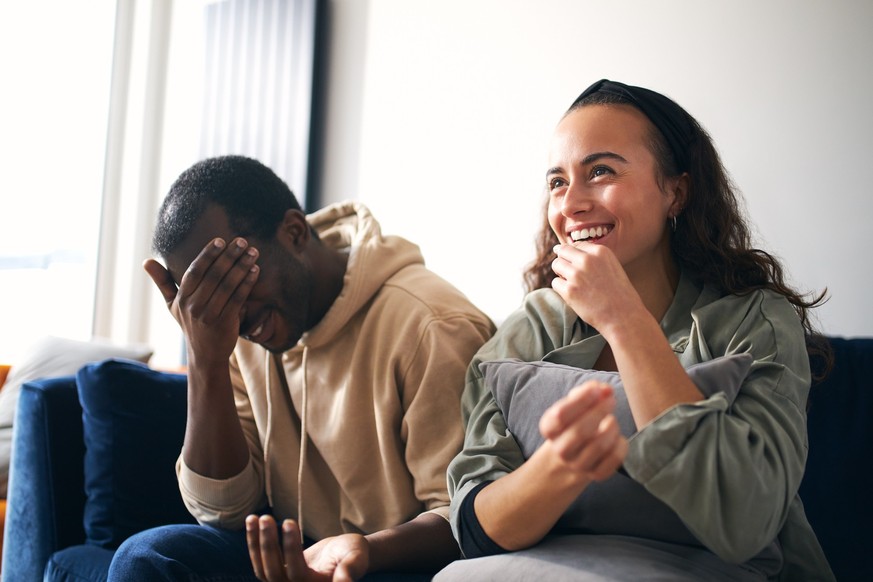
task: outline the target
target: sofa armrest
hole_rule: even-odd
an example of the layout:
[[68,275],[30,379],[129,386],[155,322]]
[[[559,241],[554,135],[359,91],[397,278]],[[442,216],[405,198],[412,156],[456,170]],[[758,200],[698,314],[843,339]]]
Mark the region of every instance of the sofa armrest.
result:
[[40,580],[50,555],[59,549],[84,542],[85,536],[82,517],[85,501],[83,467],[84,446],[81,408],[74,376],[36,380],[23,385],[19,398],[15,423],[3,551],[2,581]]
[[834,368],[823,381],[812,387],[808,417],[809,449],[805,475],[800,488],[800,495],[810,522],[839,581],[869,580],[870,570],[868,553],[873,544],[873,534],[870,529],[873,513],[870,492],[873,488],[873,468],[870,463],[873,453],[873,431],[871,427],[873,406],[873,338],[848,338],[830,337],[829,341],[834,351]]

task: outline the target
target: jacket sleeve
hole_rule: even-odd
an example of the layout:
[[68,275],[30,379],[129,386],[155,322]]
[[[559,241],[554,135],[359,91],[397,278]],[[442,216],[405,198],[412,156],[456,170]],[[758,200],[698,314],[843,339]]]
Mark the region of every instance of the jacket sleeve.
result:
[[556,347],[570,342],[576,315],[566,311],[560,298],[549,289],[528,295],[522,307],[506,319],[492,339],[483,346],[471,361],[466,373],[465,389],[461,400],[462,416],[466,430],[462,450],[450,463],[447,476],[451,505],[450,521],[456,539],[461,539],[460,521],[463,515],[462,506],[466,496],[482,482],[496,480],[522,466],[525,458],[516,440],[507,427],[505,419],[479,368],[481,362],[505,358],[516,358],[526,361],[535,361]]
[[230,366],[231,377],[237,411],[250,452],[250,458],[245,468],[238,474],[227,479],[214,479],[198,474],[185,465],[181,454],[177,460],[176,469],[182,499],[192,516],[202,525],[210,525],[227,529],[242,529],[247,515],[263,509],[267,503],[264,486],[263,455],[251,405],[235,356],[232,356]]
[[746,305],[734,300],[698,317],[692,329],[688,350],[698,350],[701,360],[731,353],[750,353],[755,360],[733,403],[722,391],[698,403],[674,406],[629,439],[629,451],[623,466],[628,474],[673,509],[700,541],[727,562],[740,563],[747,561],[775,539],[786,520],[802,479],[807,452],[805,404],[810,384],[809,367],[803,331],[791,305],[779,296],[758,292]]

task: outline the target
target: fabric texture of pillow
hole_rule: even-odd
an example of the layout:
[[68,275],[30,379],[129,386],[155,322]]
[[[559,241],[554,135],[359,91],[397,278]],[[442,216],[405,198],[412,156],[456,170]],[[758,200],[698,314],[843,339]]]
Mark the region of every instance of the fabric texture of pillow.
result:
[[126,360],[111,359],[83,366],[76,375],[80,401],[83,409],[83,429],[85,445],[84,475],[86,499],[84,517],[86,543],[113,550],[129,536],[148,528],[171,523],[196,523],[182,502],[175,474],[175,463],[181,450],[186,423],[187,401],[187,380],[186,375],[156,371],[143,364]]
[[537,580],[552,582],[613,582],[617,580],[631,580],[635,582],[744,582],[760,579],[760,575],[723,561],[709,550],[621,536],[579,535],[545,536],[539,544],[523,550],[477,558],[456,560],[443,569],[433,578],[433,582],[458,582],[481,581],[522,582]]
[[139,345],[117,345],[104,340],[81,341],[51,336],[47,336],[42,338],[25,351],[27,356],[22,362],[13,362],[6,382],[0,392],[0,497],[6,498],[12,441],[13,425],[21,386],[26,382],[37,379],[75,374],[78,369],[85,364],[111,358],[123,358],[147,363],[153,352],[150,347]]
[[[515,359],[505,359],[480,363],[479,367],[505,419],[507,427],[517,441],[524,456],[528,459],[545,441],[539,431],[539,421],[545,411],[573,388],[589,380],[598,380],[612,385],[616,403],[614,414],[623,435],[628,438],[637,432],[620,376],[615,372],[596,371],[543,361],[525,362]],[[619,472],[607,480],[593,483],[569,507],[557,524],[558,528],[569,531],[638,536],[673,543],[699,545],[697,541],[671,509],[623,472]],[[750,354],[735,354],[696,364],[685,370],[707,399],[718,392],[724,392],[729,402],[733,402],[754,360]]]

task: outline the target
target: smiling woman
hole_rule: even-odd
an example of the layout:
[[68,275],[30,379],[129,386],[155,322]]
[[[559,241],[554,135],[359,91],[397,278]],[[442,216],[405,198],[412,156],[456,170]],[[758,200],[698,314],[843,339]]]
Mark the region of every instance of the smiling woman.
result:
[[602,80],[585,89],[560,119],[554,131],[546,176],[549,198],[539,257],[527,275],[536,285],[470,363],[462,406],[466,425],[465,446],[448,467],[453,532],[468,560],[455,562],[434,579],[441,582],[497,578],[508,579],[587,579],[604,575],[616,579],[726,580],[762,581],[801,572],[797,579],[833,580],[827,561],[803,512],[798,493],[807,453],[806,405],[810,387],[809,355],[817,350],[809,311],[821,303],[822,295],[803,296],[786,284],[780,262],[766,251],[751,247],[748,226],[738,210],[740,202],[706,130],[678,104],[648,89]]
[[21,356],[20,350],[47,333],[87,340],[91,330],[105,143],[115,1],[101,0],[83,4],[52,0],[38,3],[4,3],[0,10],[0,54],[4,55],[4,87],[0,118],[0,165],[0,214],[4,221],[0,233],[0,299],[4,333],[0,335],[0,360],[13,362]]

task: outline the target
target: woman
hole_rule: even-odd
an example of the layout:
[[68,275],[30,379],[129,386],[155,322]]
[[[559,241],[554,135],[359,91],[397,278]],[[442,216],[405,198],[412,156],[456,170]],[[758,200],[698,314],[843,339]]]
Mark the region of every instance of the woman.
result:
[[449,467],[453,530],[467,558],[445,569],[436,580],[502,578],[586,579],[667,579],[749,580],[834,579],[797,497],[806,457],[805,407],[810,383],[806,338],[815,336],[808,313],[825,295],[808,299],[788,287],[777,259],[753,247],[735,193],[709,136],[689,114],[667,97],[646,89],[602,79],[580,94],[555,129],[546,173],[549,227],[540,235],[539,257],[525,276],[532,293],[475,357],[469,369],[464,399],[465,447]]

